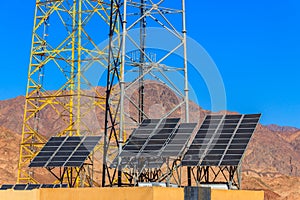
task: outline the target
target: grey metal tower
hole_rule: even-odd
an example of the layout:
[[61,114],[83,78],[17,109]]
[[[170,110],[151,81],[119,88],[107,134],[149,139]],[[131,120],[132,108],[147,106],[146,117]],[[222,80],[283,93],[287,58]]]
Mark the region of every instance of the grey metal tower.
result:
[[[115,169],[110,169],[111,160],[109,158],[111,154],[117,154],[121,152],[123,144],[129,132],[145,119],[153,117],[162,119],[183,113],[182,121],[189,122],[189,112],[188,83],[186,39],[185,6],[185,0],[124,0],[122,1],[112,0],[110,12],[110,37],[108,61],[107,87],[106,100],[105,135],[102,186],[111,186],[117,183],[119,186],[126,182],[126,176],[122,177],[122,174],[129,174],[130,172],[120,166],[121,162],[121,157],[118,161],[118,167]],[[155,114],[151,113],[155,107],[149,106],[147,90],[147,86],[154,84],[154,79],[156,84],[166,87],[175,93],[178,100],[166,108],[162,105]],[[156,50],[150,42],[149,39],[153,27],[160,31],[169,33],[174,45],[170,48]],[[174,73],[181,74],[181,80],[174,81]],[[180,59],[173,58],[175,53],[180,51],[182,55]],[[121,22],[121,32],[116,31]]]

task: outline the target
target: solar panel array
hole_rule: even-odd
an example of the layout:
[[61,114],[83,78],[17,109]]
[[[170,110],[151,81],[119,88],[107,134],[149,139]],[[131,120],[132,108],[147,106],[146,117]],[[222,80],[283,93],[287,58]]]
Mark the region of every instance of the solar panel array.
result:
[[81,167],[89,155],[93,150],[100,140],[101,136],[69,136],[65,137],[51,137],[49,141],[45,145],[37,155],[30,163],[29,167]]
[[203,122],[192,143],[186,153],[182,161],[182,166],[237,166],[240,162],[258,122],[261,115],[259,114],[250,114],[246,115],[208,115]]
[[[120,155],[122,159],[121,165],[126,165],[130,164],[135,166],[141,164],[145,165],[149,168],[157,168],[165,162],[164,158],[169,157],[176,157],[182,152],[196,125],[197,124],[188,124],[190,123],[179,124],[180,118],[168,118],[163,120],[157,119],[148,119],[144,120],[138,128],[133,131],[133,132],[126,142]],[[117,156],[110,167],[116,167],[118,157]]]
[[69,186],[66,184],[14,184],[16,185],[10,184],[3,184],[2,186],[1,184],[0,190],[6,190],[10,189],[17,190],[30,190],[42,188],[66,188]]

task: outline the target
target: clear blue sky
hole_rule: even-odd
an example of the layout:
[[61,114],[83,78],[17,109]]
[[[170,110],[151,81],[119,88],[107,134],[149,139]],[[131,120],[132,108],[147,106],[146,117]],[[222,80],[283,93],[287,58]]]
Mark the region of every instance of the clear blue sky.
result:
[[[187,21],[188,35],[199,42],[207,51],[216,63],[224,80],[227,96],[228,110],[246,113],[263,112],[262,124],[270,124],[272,123],[300,127],[300,6],[300,2],[296,0],[287,0],[283,1],[275,0],[243,0],[231,0],[227,1],[221,0],[201,0],[197,1],[187,0]],[[16,0],[12,1],[1,1],[0,24],[0,39],[1,43],[0,54],[1,63],[0,88],[0,99],[12,98],[25,93],[26,81],[30,50],[34,8],[35,0]]]

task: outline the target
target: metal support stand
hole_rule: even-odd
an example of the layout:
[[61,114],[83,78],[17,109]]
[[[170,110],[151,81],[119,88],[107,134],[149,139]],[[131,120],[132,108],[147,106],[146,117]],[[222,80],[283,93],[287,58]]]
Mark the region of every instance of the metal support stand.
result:
[[200,166],[196,167],[192,167],[191,169],[191,173],[192,173],[196,183],[199,184],[226,184],[228,187],[228,189],[235,189],[233,188],[239,189],[241,188],[240,175],[238,168],[240,168],[237,166]]

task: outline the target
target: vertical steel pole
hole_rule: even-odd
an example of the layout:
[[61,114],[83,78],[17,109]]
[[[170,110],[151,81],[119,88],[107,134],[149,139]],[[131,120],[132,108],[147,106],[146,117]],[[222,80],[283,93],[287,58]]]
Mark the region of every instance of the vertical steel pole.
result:
[[188,186],[191,186],[191,167],[187,167],[187,172],[188,182]]
[[125,119],[124,112],[124,106],[125,86],[125,81],[124,77],[126,49],[126,45],[127,27],[127,0],[124,0],[123,9],[123,16],[122,27],[123,31],[122,38],[122,55],[120,69],[120,124],[119,129],[120,127],[119,134],[119,148],[118,167],[118,186],[121,186],[122,182],[122,172],[121,159],[120,154],[122,150],[123,142],[124,127],[125,123],[124,124]]
[[108,173],[107,169],[107,156],[109,144],[108,127],[112,126],[113,129],[114,124],[107,124],[109,123],[110,113],[110,103],[111,87],[112,83],[111,82],[111,73],[113,69],[111,61],[113,60],[112,47],[113,28],[113,24],[112,20],[113,16],[114,0],[111,0],[110,10],[111,8],[110,14],[109,25],[110,23],[109,32],[109,40],[108,59],[107,75],[106,92],[106,100],[105,107],[106,105],[105,118],[105,128],[104,137],[103,154],[102,183],[102,187],[105,187],[106,177],[106,173]]
[[187,52],[186,35],[186,24],[185,7],[185,0],[182,0],[182,27],[183,41],[184,65],[184,81],[185,89],[184,87],[185,99],[185,120],[188,124],[189,120],[189,96],[188,79],[188,69]]
[[141,0],[140,17],[142,18],[140,21],[140,57],[139,64],[140,62],[139,71],[139,76],[141,77],[139,81],[139,123],[141,123],[143,121],[144,117],[144,76],[143,78],[144,73],[144,69],[145,55],[144,56],[145,51],[145,47],[146,29],[146,21],[145,17],[143,17],[145,13],[145,9],[144,6],[145,0]]
[[238,189],[240,190],[242,186],[242,165],[241,164],[237,167],[237,171],[238,183]]
[[[187,52],[186,33],[187,33],[186,29],[186,25],[185,6],[185,0],[182,0],[182,27],[183,41],[184,65],[184,82],[185,104],[185,122],[189,123],[189,96],[188,79],[188,69]],[[188,186],[191,186],[191,167],[187,167]]]

